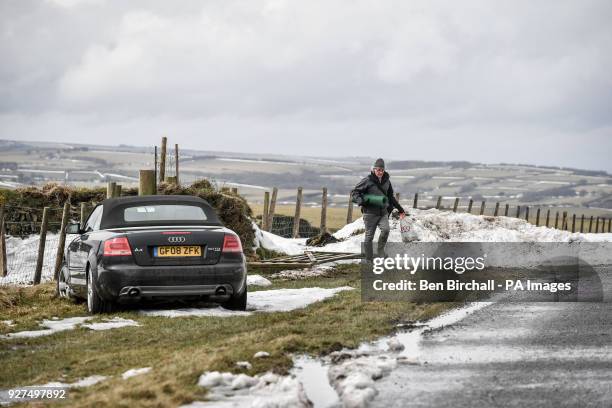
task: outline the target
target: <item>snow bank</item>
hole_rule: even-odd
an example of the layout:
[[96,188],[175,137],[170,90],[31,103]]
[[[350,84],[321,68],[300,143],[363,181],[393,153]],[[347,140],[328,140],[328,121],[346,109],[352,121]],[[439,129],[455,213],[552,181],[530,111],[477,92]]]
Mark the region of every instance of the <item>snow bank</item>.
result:
[[138,322],[128,319],[124,319],[119,317],[115,317],[111,319],[103,319],[106,321],[98,323],[84,324],[87,321],[92,319],[92,317],[72,317],[70,318],[61,319],[43,320],[40,324],[41,327],[46,327],[46,329],[38,330],[24,331],[12,333],[2,336],[0,338],[31,338],[49,335],[59,332],[74,329],[78,326],[85,327],[94,330],[105,330],[128,326],[139,326]]
[[[612,233],[573,233],[552,228],[538,227],[521,219],[501,216],[497,217],[476,215],[465,213],[455,213],[450,211],[410,209],[409,214],[402,223],[404,227],[408,226],[414,236],[407,239],[409,234],[401,233],[400,220],[390,219],[391,232],[389,238],[389,242],[406,242],[415,240],[421,242],[576,242],[612,242]],[[337,231],[333,236],[342,241],[321,247],[307,247],[304,239],[286,239],[255,228],[260,238],[257,242],[260,246],[290,255],[302,253],[304,250],[360,253],[365,228],[363,217]],[[380,233],[377,229],[374,240],[378,239]]]
[[291,376],[280,376],[270,372],[253,377],[243,374],[220,373],[220,372],[205,372],[199,379],[198,385],[208,389],[208,402],[194,402],[181,407],[188,408],[213,407],[217,408],[242,407],[273,408],[287,407],[304,408],[312,407],[311,403],[306,396],[302,386],[297,379]]
[[255,234],[255,248],[259,247],[290,255],[295,255],[303,253],[304,247],[305,239],[292,239],[284,238],[266,231],[261,230],[255,223],[252,223]]
[[242,316],[250,315],[253,312],[285,312],[306,307],[311,304],[329,298],[342,291],[354,289],[351,287],[346,286],[335,288],[321,288],[317,287],[309,288],[264,290],[253,292],[248,294],[247,307],[247,311],[233,311],[224,309],[220,307],[196,308],[189,308],[162,310],[143,310],[139,313],[149,316],[178,317],[200,316],[219,317]]

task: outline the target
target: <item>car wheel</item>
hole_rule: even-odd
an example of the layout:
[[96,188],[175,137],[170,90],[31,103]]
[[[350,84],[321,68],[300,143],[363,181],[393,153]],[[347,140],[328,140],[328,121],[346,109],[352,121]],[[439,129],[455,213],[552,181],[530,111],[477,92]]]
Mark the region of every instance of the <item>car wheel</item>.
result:
[[107,302],[102,299],[98,294],[92,272],[91,273],[91,268],[88,268],[87,275],[87,305],[89,313],[94,314],[107,313],[112,312],[112,302]]
[[242,294],[237,296],[233,296],[222,306],[225,308],[230,310],[245,311],[247,303],[247,291],[246,287]]

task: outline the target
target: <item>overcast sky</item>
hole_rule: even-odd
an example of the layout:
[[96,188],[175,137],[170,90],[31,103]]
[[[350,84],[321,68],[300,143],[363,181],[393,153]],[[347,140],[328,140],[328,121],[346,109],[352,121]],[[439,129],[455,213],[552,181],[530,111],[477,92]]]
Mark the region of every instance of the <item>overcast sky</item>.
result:
[[488,1],[277,1],[208,1],[0,0],[0,139],[61,141],[106,144],[154,145],[163,134],[187,148],[244,152],[332,156],[382,156],[389,159],[462,160],[485,162],[515,162],[612,170],[612,1]]

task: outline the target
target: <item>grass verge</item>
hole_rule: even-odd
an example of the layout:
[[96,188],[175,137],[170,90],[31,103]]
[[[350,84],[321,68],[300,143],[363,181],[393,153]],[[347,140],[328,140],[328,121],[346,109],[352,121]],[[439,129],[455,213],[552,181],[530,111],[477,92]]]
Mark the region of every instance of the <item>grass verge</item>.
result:
[[[198,376],[210,370],[241,372],[252,375],[270,370],[285,374],[292,366],[291,353],[323,354],[346,347],[357,347],[360,343],[391,333],[397,323],[428,319],[450,308],[453,304],[363,303],[360,297],[359,265],[341,265],[331,275],[295,281],[276,281],[272,288],[326,287],[351,286],[358,290],[344,291],[332,298],[295,311],[279,313],[255,313],[249,316],[165,318],[140,315],[136,310],[119,312],[114,315],[137,320],[141,326],[95,332],[81,328],[38,338],[0,340],[0,388],[38,384],[58,380],[69,382],[91,375],[105,375],[111,378],[92,387],[70,390],[69,406],[174,406],[206,398],[206,390],[197,386]],[[53,289],[49,283],[35,288],[27,288],[8,293],[0,292],[2,302],[8,299],[10,303],[0,311],[0,320],[15,320],[19,328],[30,327],[43,318],[85,315],[85,305],[76,305],[52,297]],[[120,374],[128,369],[152,366],[148,374],[122,380]],[[252,369],[246,370],[236,367],[236,361],[252,362]],[[264,350],[270,353],[270,358],[254,359],[253,353]]]

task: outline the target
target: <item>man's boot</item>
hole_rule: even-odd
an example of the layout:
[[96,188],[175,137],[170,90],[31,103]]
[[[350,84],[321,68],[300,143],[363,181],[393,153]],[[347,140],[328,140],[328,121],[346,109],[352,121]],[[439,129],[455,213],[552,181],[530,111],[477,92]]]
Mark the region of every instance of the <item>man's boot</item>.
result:
[[377,250],[377,257],[383,258],[387,258],[388,256],[386,252],[385,253],[386,240],[384,241],[378,241]]

